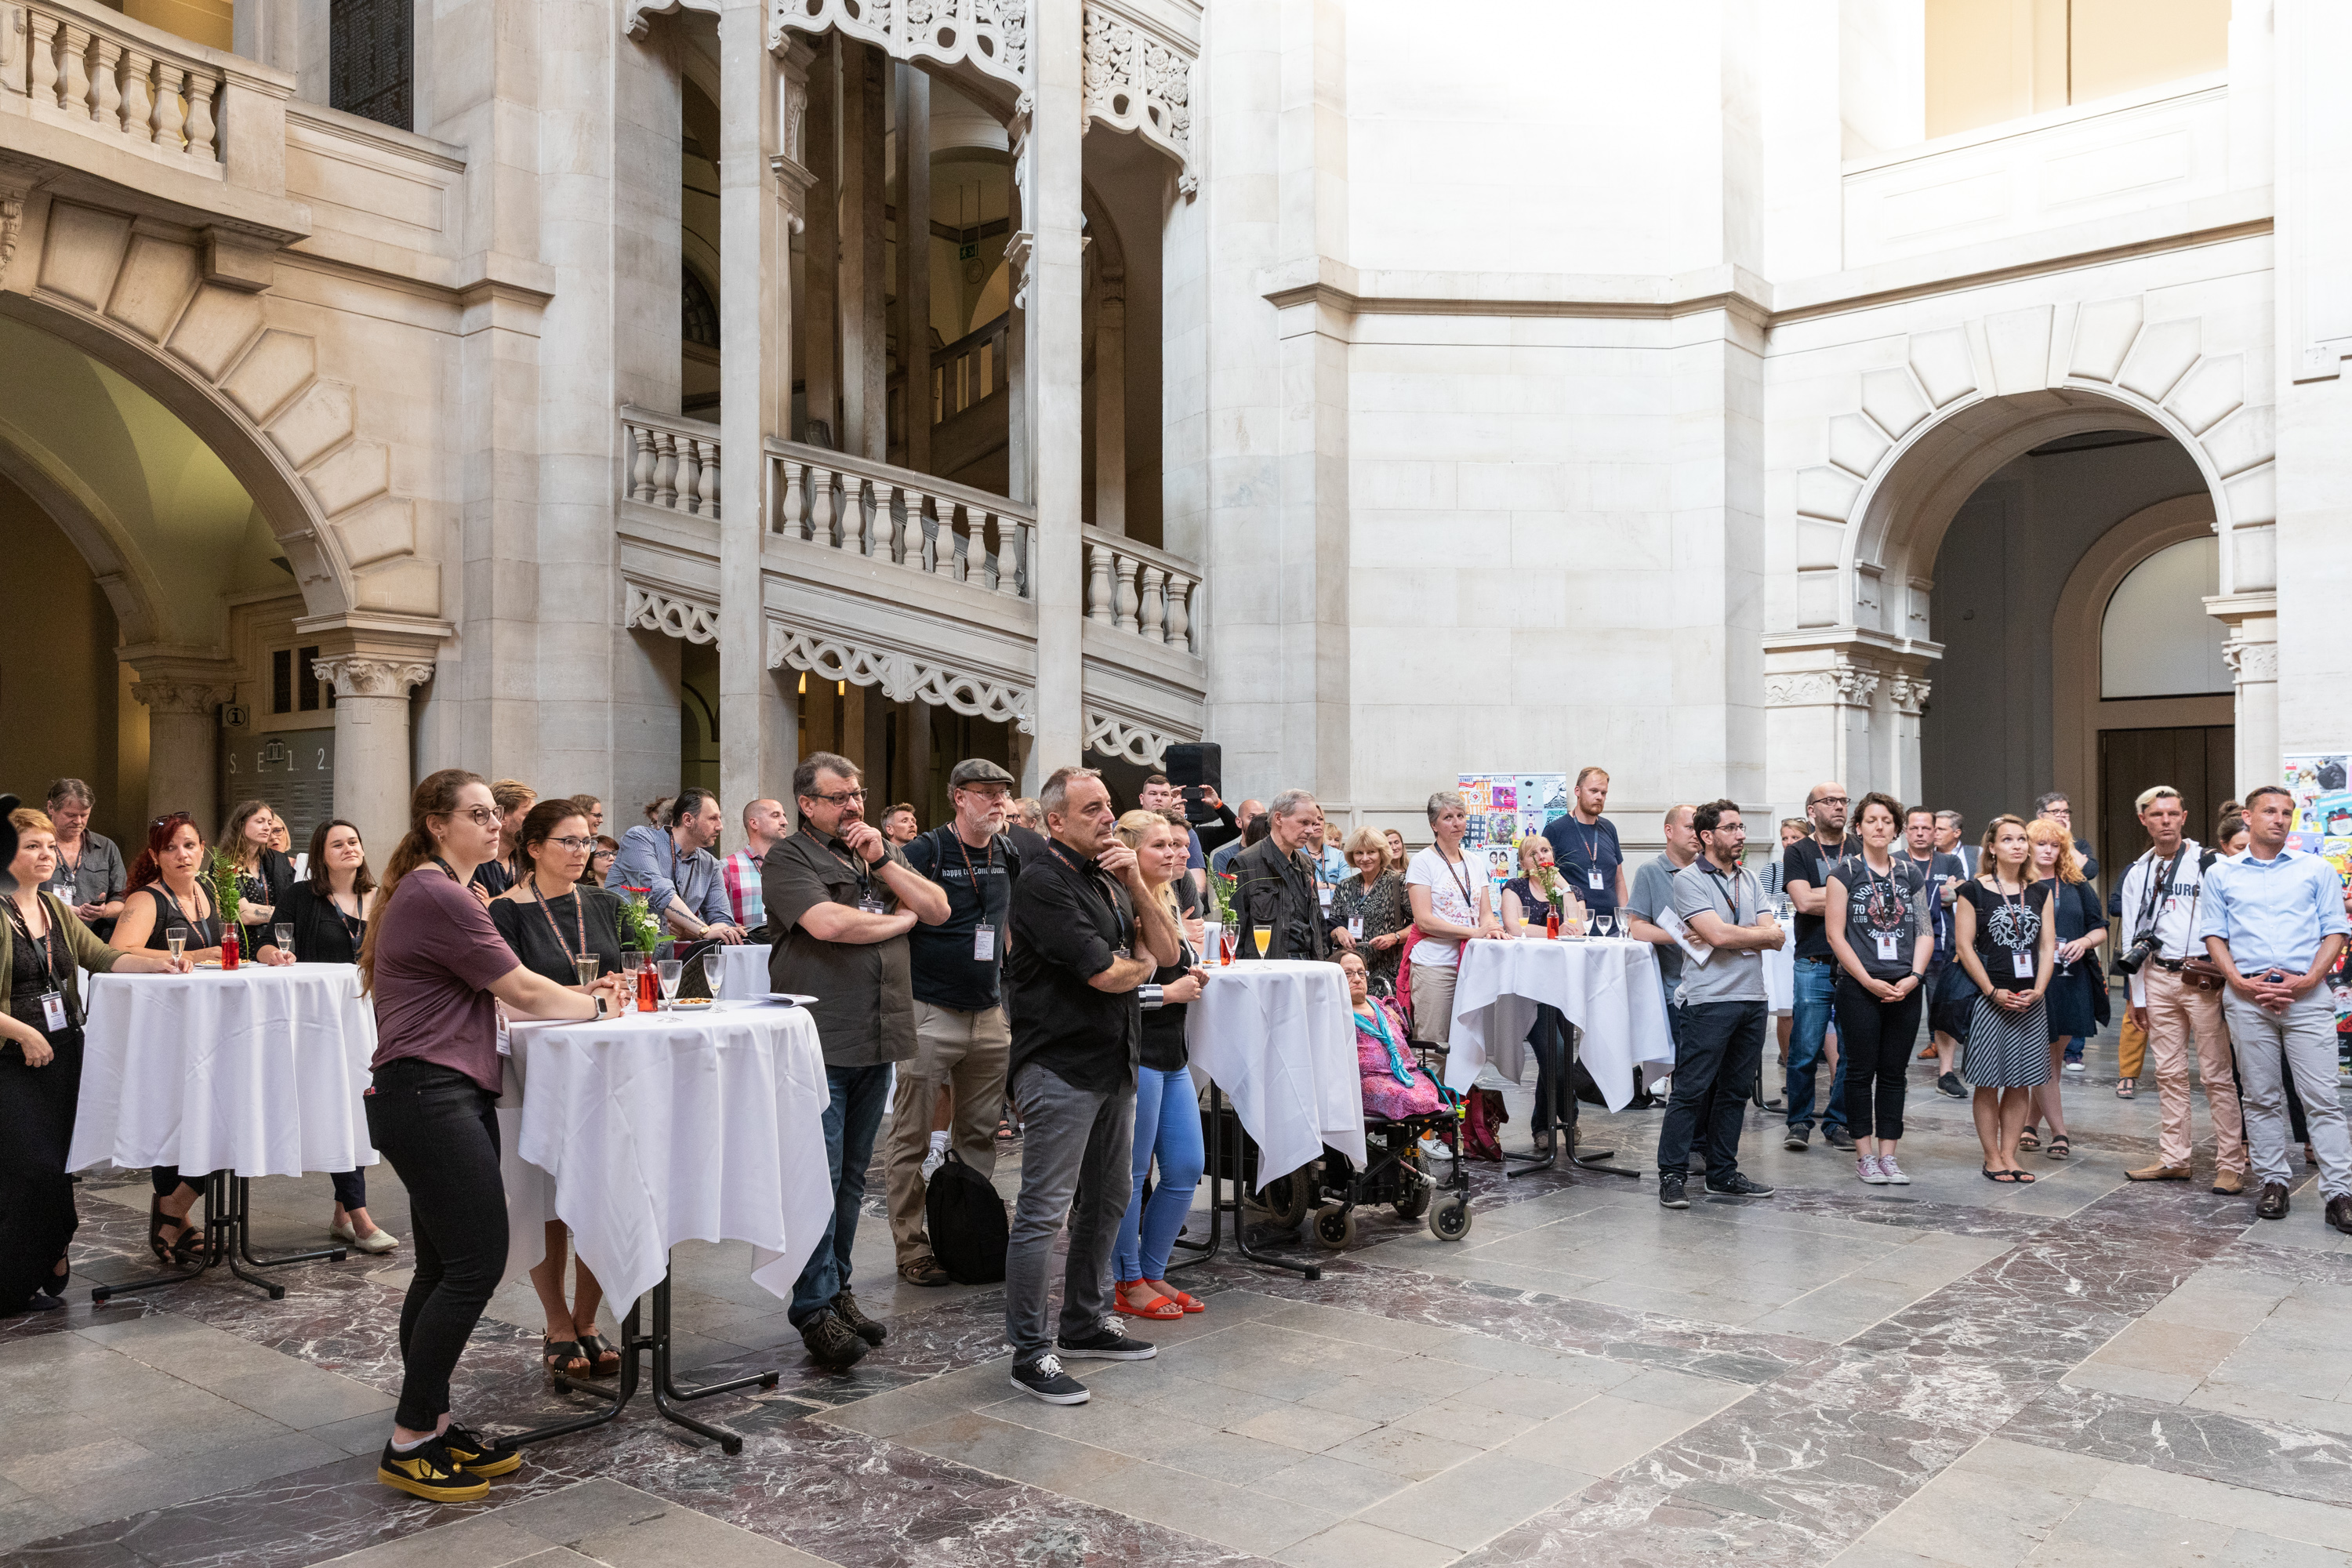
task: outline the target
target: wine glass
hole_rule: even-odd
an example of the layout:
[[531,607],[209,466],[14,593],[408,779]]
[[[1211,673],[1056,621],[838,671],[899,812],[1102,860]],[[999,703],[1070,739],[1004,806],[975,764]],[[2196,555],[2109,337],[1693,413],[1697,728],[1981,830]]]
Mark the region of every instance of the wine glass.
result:
[[708,994],[714,1001],[719,996],[724,962],[724,948],[714,947],[704,951],[701,960]]
[[168,926],[165,935],[170,954],[175,962],[183,957],[189,933],[188,929],[184,925]]
[[622,965],[624,973],[634,983],[637,974],[644,967],[646,955],[642,950],[631,948],[622,950]]
[[593,984],[597,978],[601,968],[601,960],[599,956],[592,953],[575,960],[575,967],[579,983],[583,988]]
[[277,922],[274,927],[275,944],[280,952],[290,957],[294,954],[295,927],[289,922]]
[[656,977],[659,987],[661,1010],[665,1012],[672,1011],[683,973],[683,962],[677,958],[657,960],[656,965]]
[[1262,959],[1265,958],[1270,949],[1271,931],[1265,927],[1256,927],[1252,932],[1257,955]]
[[1593,926],[1596,934],[1605,939],[1615,935],[1616,917],[1613,911],[1602,911],[1593,914]]

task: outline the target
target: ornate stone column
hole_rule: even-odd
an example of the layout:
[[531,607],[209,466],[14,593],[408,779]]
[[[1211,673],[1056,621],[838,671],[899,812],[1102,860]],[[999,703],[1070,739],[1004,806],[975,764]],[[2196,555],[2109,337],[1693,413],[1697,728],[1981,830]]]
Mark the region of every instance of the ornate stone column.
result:
[[2254,785],[2280,783],[2282,764],[2278,677],[2278,610],[2275,592],[2215,595],[2205,599],[2207,612],[2226,623],[2231,634],[2222,652],[2235,680],[2235,792],[2240,799]]
[[335,694],[334,815],[355,825],[374,866],[381,867],[409,826],[409,806],[413,787],[410,739],[410,693],[434,676],[435,665],[431,658],[381,652],[345,651],[326,655],[313,661],[315,675],[332,685]]
[[1923,805],[1925,796],[1921,758],[1921,723],[1923,710],[1930,696],[1932,684],[1919,672],[1898,668],[1886,682],[1894,716],[1891,752],[1882,788],[1907,805]]
[[1124,534],[1127,489],[1126,451],[1125,278],[1122,270],[1106,269],[1100,278],[1096,339],[1096,526],[1108,533]]
[[133,683],[131,694],[149,710],[148,808],[152,816],[184,810],[194,818],[208,839],[219,828],[219,706],[234,700],[236,669],[224,661],[185,665],[142,660],[133,667],[152,677]]

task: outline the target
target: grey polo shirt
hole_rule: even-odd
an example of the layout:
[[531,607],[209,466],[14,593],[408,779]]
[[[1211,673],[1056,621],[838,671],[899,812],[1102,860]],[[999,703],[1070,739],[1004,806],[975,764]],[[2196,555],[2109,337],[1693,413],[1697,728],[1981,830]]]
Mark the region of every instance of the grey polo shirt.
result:
[[[1655,924],[1661,912],[1673,908],[1673,885],[1678,868],[1663,853],[1643,863],[1634,875],[1626,913]],[[1685,956],[1678,945],[1670,944],[1653,947],[1668,992],[1671,995],[1685,966]]]
[[74,882],[76,903],[104,903],[124,897],[126,868],[119,847],[107,837],[85,828],[77,866],[68,868],[60,854],[57,877]]
[[[1764,897],[1754,874],[1742,868],[1727,878],[1704,856],[1673,877],[1674,909],[1687,925],[1697,913],[1711,912],[1728,925],[1754,925]],[[1706,963],[1685,963],[1676,1000],[1685,1006],[1721,1003],[1767,1002],[1761,952],[1716,950]]]

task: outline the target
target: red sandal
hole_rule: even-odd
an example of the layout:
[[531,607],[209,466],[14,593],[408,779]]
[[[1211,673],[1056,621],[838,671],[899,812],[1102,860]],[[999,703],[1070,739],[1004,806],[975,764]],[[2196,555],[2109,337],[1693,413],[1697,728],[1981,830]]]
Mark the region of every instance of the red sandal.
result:
[[1175,1300],[1155,1294],[1150,1306],[1138,1309],[1128,1304],[1126,1294],[1128,1287],[1143,1284],[1141,1280],[1119,1281],[1114,1298],[1114,1310],[1120,1314],[1141,1319],[1162,1321],[1174,1321],[1184,1315],[1185,1309]]
[[1161,1292],[1163,1300],[1172,1301],[1181,1307],[1186,1314],[1205,1312],[1205,1304],[1180,1289],[1165,1285],[1143,1281],[1153,1289]]

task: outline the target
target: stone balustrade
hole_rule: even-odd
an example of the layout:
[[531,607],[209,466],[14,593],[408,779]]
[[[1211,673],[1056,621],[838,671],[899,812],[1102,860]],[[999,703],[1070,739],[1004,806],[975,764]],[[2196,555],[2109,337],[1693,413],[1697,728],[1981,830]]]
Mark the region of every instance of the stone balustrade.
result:
[[[142,156],[214,178],[222,178],[226,139],[224,117],[234,99],[232,73],[216,52],[186,43],[85,0],[0,0],[0,99],[21,95],[34,118],[97,138]],[[274,126],[250,128],[256,135],[283,136],[283,93],[278,91]],[[278,161],[274,148],[266,161]]]
[[961,583],[1006,598],[1033,598],[1027,568],[1034,528],[1034,512],[1004,498],[837,451],[771,438],[767,443],[772,516],[770,531],[936,579]]
[[623,407],[622,417],[626,445],[624,494],[629,500],[680,515],[719,518],[720,475],[719,426],[632,406]]
[[1088,527],[1084,531],[1087,568],[1086,611],[1090,621],[1186,652],[1196,652],[1191,633],[1195,615],[1194,595],[1202,581],[1193,563],[1125,537]]

